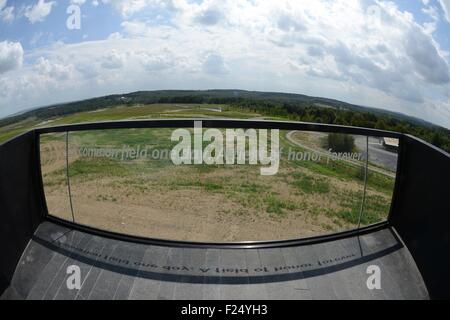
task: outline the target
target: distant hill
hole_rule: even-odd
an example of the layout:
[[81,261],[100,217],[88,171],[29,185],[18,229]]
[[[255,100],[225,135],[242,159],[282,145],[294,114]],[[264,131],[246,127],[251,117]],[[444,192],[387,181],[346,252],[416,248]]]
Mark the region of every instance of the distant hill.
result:
[[332,99],[295,94],[270,92],[263,92],[236,90],[211,90],[201,91],[162,90],[158,91],[142,91],[118,95],[112,95],[84,100],[47,106],[29,110],[0,120],[0,128],[18,122],[32,120],[44,121],[81,112],[87,112],[119,106],[130,106],[138,104],[173,103],[196,104],[226,104],[236,108],[257,112],[266,116],[299,121],[342,125],[380,129],[412,134],[450,152],[450,130],[416,118],[402,114],[379,109],[360,106]]
[[31,109],[2,119],[0,121],[0,126],[3,126],[30,118],[47,119],[51,117],[67,115],[79,112],[89,111],[126,104],[146,104],[170,102],[175,103],[228,103],[237,102],[244,99],[247,100],[272,101],[270,102],[305,104],[315,105],[319,107],[331,107],[340,110],[349,110],[357,112],[368,112],[377,115],[382,115],[387,116],[418,125],[432,128],[438,126],[424,120],[398,113],[376,108],[365,107],[327,98],[309,96],[300,94],[269,92],[264,92],[237,90],[206,90],[202,91],[186,90],[161,90],[157,91],[141,91],[125,94],[118,94],[78,101],[58,104]]

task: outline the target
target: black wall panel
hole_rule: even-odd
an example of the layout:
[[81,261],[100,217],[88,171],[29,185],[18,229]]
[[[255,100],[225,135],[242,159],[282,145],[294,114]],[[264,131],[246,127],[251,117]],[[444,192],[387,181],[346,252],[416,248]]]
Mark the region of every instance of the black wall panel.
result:
[[[447,274],[450,270],[450,155],[412,136],[402,135],[401,139],[400,158],[398,178],[389,222],[393,225],[411,252],[426,283],[431,298],[450,298],[450,278]],[[41,130],[51,132],[55,128],[49,128],[29,132],[0,145],[0,296],[11,280],[17,264],[26,246],[37,227],[44,219],[45,208],[40,181],[36,134]],[[167,122],[144,122],[141,126],[165,126],[179,124]],[[134,123],[122,122],[120,126],[134,127]],[[242,123],[236,121],[231,124],[242,127]],[[259,123],[260,126],[267,126],[267,123]],[[271,126],[282,126],[275,123]],[[87,128],[80,125],[79,129]],[[56,130],[64,131],[62,127]]]
[[402,139],[400,162],[400,171],[397,189],[390,220],[410,251],[427,285],[430,297],[438,299],[450,298],[450,160],[449,154],[425,142],[410,136],[405,135]]
[[35,136],[34,132],[29,132],[5,143],[0,146],[0,294],[6,289],[12,277],[18,262],[25,248],[34,232],[43,219],[42,201],[39,190],[38,161],[37,161]]

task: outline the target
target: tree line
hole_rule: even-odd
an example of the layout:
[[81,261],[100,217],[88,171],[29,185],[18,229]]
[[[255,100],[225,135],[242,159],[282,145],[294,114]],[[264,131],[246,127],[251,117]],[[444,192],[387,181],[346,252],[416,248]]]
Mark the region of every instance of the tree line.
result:
[[268,101],[241,101],[229,104],[244,110],[249,110],[271,116],[287,118],[291,120],[298,121],[340,125],[347,126],[363,127],[382,130],[392,131],[410,134],[422,139],[450,153],[450,130],[439,127],[429,127],[413,123],[386,115],[381,115],[372,113],[334,108],[319,107],[308,103],[280,103]]
[[214,90],[210,91],[149,91],[137,92],[124,95],[114,95],[45,107],[29,111],[22,114],[0,120],[0,127],[30,118],[35,118],[44,120],[76,113],[123,105],[149,104],[160,103],[213,104],[223,104],[246,111],[252,111],[267,116],[284,118],[295,121],[311,122],[327,124],[362,127],[406,133],[416,136],[450,153],[450,130],[441,127],[430,125],[424,125],[410,121],[407,116],[394,115],[384,111],[368,109],[337,101],[328,99],[289,94],[278,94],[251,92],[240,92],[236,97],[237,91]]

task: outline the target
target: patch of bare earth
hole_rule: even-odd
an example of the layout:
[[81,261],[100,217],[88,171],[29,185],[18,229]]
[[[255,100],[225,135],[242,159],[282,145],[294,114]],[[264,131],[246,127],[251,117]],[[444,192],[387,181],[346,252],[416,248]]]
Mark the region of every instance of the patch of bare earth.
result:
[[41,144],[40,151],[41,159],[40,157],[41,164],[41,168],[42,174],[50,173],[61,169],[65,167],[66,163],[66,145],[64,141],[51,141]]
[[[182,168],[173,170],[161,170],[151,176],[135,178],[136,184],[131,183],[130,178],[102,178],[93,180],[75,179],[71,184],[75,222],[111,231],[147,237],[178,240],[223,242],[242,241],[277,240],[310,236],[332,232],[351,227],[345,224],[338,226],[333,218],[325,214],[326,209],[339,209],[338,199],[331,192],[326,194],[305,194],[293,189],[289,183],[262,178],[261,185],[271,185],[270,192],[280,200],[299,205],[294,210],[283,210],[283,214],[269,214],[264,203],[265,194],[255,194],[249,204],[243,205],[228,195],[224,189],[209,193],[201,187],[189,186],[184,187],[167,185],[168,180],[186,176],[187,169]],[[63,218],[71,220],[67,195],[63,188],[54,188],[46,200],[51,202],[56,213]],[[197,177],[203,181],[218,177],[224,178],[230,183],[236,183],[237,177],[229,171],[215,170],[209,173],[188,176],[187,178]],[[334,188],[353,190],[357,186],[339,181],[330,181]]]
[[[292,185],[292,173],[296,172],[316,178],[320,176],[305,168],[281,169],[279,175],[272,177],[263,177],[258,174],[259,168],[253,167],[206,168],[200,169],[187,166],[177,167],[171,166],[140,174],[133,173],[126,177],[101,177],[79,176],[71,178],[71,187],[75,222],[110,231],[147,237],[178,240],[224,242],[243,241],[278,240],[305,237],[339,231],[354,227],[328,214],[329,210],[334,211],[342,210],[339,195],[346,192],[351,193],[362,191],[362,184],[355,181],[342,181],[334,177],[322,176],[330,184],[330,191],[326,193],[305,193]],[[72,220],[65,175],[58,176],[54,174],[65,167],[65,143],[61,141],[46,142],[41,162],[44,178],[47,203],[51,213],[64,219]],[[279,201],[293,206],[283,207],[280,213],[268,212],[266,200],[271,195]],[[247,193],[238,188],[249,183],[263,188],[252,193]],[[219,186],[217,190],[208,190],[206,183]],[[77,158],[71,156],[71,162]]]

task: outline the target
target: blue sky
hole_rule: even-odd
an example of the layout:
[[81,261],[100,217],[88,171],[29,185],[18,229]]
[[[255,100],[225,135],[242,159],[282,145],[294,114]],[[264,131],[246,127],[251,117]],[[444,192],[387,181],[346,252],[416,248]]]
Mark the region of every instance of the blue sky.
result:
[[[0,117],[33,107],[109,94],[142,90],[235,88],[239,89],[290,92],[329,97],[363,105],[377,107],[412,115],[450,128],[450,0],[400,0],[396,1],[370,0],[323,0],[309,1],[287,0],[272,1],[258,0],[70,0],[62,1],[36,0],[19,1],[0,0]],[[66,9],[75,4],[80,10],[80,29],[67,29],[66,22],[69,17]]]

